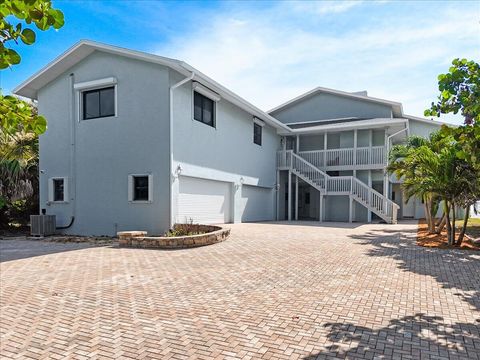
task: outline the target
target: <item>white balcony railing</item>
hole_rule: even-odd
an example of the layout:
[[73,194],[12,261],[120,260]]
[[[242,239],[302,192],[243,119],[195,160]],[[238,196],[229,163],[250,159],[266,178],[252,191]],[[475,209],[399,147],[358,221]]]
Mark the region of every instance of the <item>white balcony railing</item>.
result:
[[363,166],[386,165],[386,152],[384,146],[376,146],[374,147],[348,148],[340,149],[315,150],[313,151],[302,151],[298,154],[315,166],[321,168],[330,167],[353,166]]

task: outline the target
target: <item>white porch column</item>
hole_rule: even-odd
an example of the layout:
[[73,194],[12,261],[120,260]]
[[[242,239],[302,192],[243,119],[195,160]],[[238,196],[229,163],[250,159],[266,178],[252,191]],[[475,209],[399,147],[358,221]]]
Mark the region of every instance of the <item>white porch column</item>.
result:
[[324,136],[324,143],[323,160],[323,167],[325,168],[327,167],[326,160],[327,141],[328,140],[327,138],[327,134],[325,131]]
[[372,164],[372,150],[373,132],[370,128],[369,133],[369,144],[368,159],[368,163],[371,164]]
[[319,222],[323,222],[323,195],[320,191],[319,202]]
[[349,199],[349,222],[352,223],[353,221],[353,198],[350,194]]
[[[372,187],[372,179],[371,170],[369,170],[368,173],[368,186],[371,187]],[[372,212],[369,210],[368,209],[367,220],[370,223],[372,220]],[[369,191],[369,206],[370,204],[371,196]]]
[[292,191],[291,180],[292,175],[291,174],[291,170],[288,170],[288,190],[287,188],[288,194],[288,221],[291,221],[292,219],[292,197]]
[[278,222],[280,215],[279,216],[280,207],[280,172],[281,171],[277,170],[276,175],[276,189],[275,187],[276,195],[276,219]]
[[355,129],[354,132],[354,142],[353,159],[353,164],[354,166],[357,165],[356,157],[357,153],[357,129]]
[[298,220],[298,203],[299,183],[298,179],[299,180],[298,176],[295,176],[295,220],[299,221]]

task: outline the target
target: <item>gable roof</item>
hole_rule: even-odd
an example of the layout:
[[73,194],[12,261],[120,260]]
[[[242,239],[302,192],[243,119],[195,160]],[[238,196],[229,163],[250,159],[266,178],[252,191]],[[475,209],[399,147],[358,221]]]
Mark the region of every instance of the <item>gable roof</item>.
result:
[[365,92],[359,92],[353,93],[327,88],[321,87],[317,87],[290,100],[266,112],[270,114],[282,109],[293,105],[303,100],[318,94],[322,93],[334,95],[348,98],[363,101],[386,105],[391,107],[394,117],[400,118],[403,117],[403,109],[401,103],[367,96]]
[[139,60],[153,63],[165,66],[176,71],[185,76],[190,76],[194,73],[192,80],[200,82],[212,90],[218,93],[221,97],[270,125],[280,130],[289,131],[288,127],[267,113],[258,108],[183,61],[119,47],[88,40],[82,40],[74,45],[65,52],[23,82],[14,89],[12,93],[32,99],[37,99],[38,91],[40,89],[55,79],[73,66],[80,62],[95,51],[99,51]]

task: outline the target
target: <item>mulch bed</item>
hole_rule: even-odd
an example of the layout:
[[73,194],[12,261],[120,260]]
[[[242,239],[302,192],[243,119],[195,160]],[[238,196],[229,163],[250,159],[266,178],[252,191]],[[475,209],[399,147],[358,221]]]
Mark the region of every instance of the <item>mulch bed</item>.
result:
[[[445,227],[441,234],[428,234],[428,226],[424,218],[419,221],[417,236],[417,245],[425,247],[433,248],[452,249],[458,249],[467,250],[480,251],[480,246],[476,245],[465,236],[463,241],[461,247],[448,245],[447,238],[447,232]],[[456,232],[456,239],[460,231],[457,227]]]

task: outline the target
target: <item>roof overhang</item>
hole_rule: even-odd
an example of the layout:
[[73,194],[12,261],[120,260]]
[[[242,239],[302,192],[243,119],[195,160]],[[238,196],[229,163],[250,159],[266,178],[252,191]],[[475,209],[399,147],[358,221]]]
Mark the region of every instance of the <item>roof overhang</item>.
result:
[[333,124],[315,126],[296,129],[291,129],[290,132],[280,132],[281,135],[296,135],[315,134],[329,132],[334,132],[354,130],[382,128],[387,130],[387,135],[393,134],[398,131],[407,127],[408,119],[398,118],[375,118],[373,119],[363,120]]
[[194,76],[192,80],[197,81],[216,92],[224,99],[228,101],[254,116],[264,121],[268,124],[274,127],[279,131],[290,132],[289,128],[269,114],[261,110],[188,64],[182,61],[105,44],[86,40],[82,40],[70,48],[39,71],[23,82],[14,89],[12,93],[31,99],[37,99],[39,90],[46,85],[94,52],[99,51],[162,65],[170,68],[185,76],[190,76],[194,72]]

